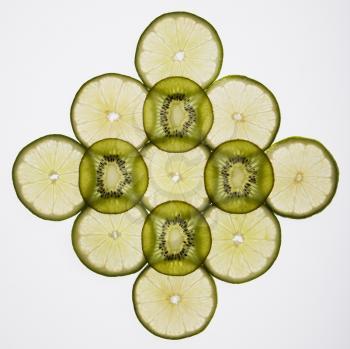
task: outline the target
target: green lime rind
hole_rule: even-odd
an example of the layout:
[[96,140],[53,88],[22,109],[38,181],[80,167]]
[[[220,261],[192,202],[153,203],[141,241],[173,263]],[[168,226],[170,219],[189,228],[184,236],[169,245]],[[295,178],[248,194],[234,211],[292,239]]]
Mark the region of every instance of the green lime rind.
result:
[[[148,331],[154,335],[162,338],[172,340],[176,340],[190,337],[200,333],[206,329],[213,317],[215,313],[217,306],[217,291],[215,282],[212,276],[207,272],[205,268],[199,268],[194,272],[201,271],[205,276],[211,285],[212,291],[212,295],[213,305],[211,310],[205,322],[199,328],[189,332],[182,335],[175,336],[167,335],[158,331],[150,326],[143,317],[141,313],[138,305],[136,292],[138,285],[142,282],[144,278],[147,278],[147,274],[152,268],[147,265],[141,272],[138,276],[133,286],[132,294],[132,298],[134,310],[137,317],[140,322],[144,327]],[[189,275],[181,276],[168,276],[161,274],[165,277],[170,278],[174,278],[178,279],[185,278]]]
[[[241,139],[245,139],[252,142],[257,144],[261,149],[265,150],[272,144],[276,136],[280,126],[281,116],[279,105],[277,100],[273,93],[266,86],[260,82],[246,76],[240,75],[228,75],[212,83],[206,91],[213,105],[214,112],[215,114],[215,103],[213,99],[214,98],[210,96],[210,92],[214,89],[231,81],[241,81],[247,84],[255,86],[259,88],[263,93],[268,95],[271,100],[273,107],[271,111],[275,114],[275,123],[274,127],[270,131],[270,135],[262,144],[258,144],[254,138],[255,137],[249,137],[249,132],[248,135],[245,128],[244,138],[242,135]],[[207,141],[210,147],[215,148],[215,146],[211,140],[211,133],[208,133]],[[211,132],[214,132],[216,119],[214,119],[214,123]],[[221,143],[230,139],[224,139],[219,143]],[[232,108],[232,101],[230,101],[230,108]],[[219,111],[222,112],[222,110]]]
[[[105,276],[112,277],[128,275],[137,272],[146,264],[146,260],[142,256],[138,263],[133,263],[130,267],[130,260],[129,262],[124,259],[126,250],[125,246],[132,251],[133,255],[138,251],[137,247],[133,245],[133,241],[126,241],[124,246],[119,246],[113,250],[111,244],[118,242],[110,240],[109,247],[103,255],[105,261],[103,266],[99,266],[96,262],[89,260],[90,253],[97,249],[101,249],[102,245],[108,243],[108,241],[98,241],[97,245],[89,252],[83,250],[79,240],[85,237],[88,238],[95,238],[97,234],[103,231],[109,238],[113,228],[112,227],[111,232],[107,232],[106,229],[112,222],[115,216],[120,217],[120,223],[126,219],[126,216],[130,211],[119,215],[98,213],[88,206],[78,215],[73,224],[71,238],[73,248],[78,258],[87,268],[96,273]],[[93,213],[100,216],[97,218],[92,217],[93,223],[99,225],[99,230],[90,235],[83,231],[82,223]],[[107,269],[107,261],[111,258],[116,258],[120,259],[124,270],[112,271],[111,268]],[[133,209],[138,209],[145,219],[147,213],[141,206],[137,206]],[[122,236],[117,239],[125,238],[124,231],[121,231]],[[135,222],[129,225],[135,230]],[[139,231],[140,239],[141,241],[141,226]],[[142,255],[142,250],[140,245],[140,252]],[[133,230],[133,234],[138,232]],[[128,268],[124,265],[129,264]]]
[[[239,217],[244,222],[253,221],[254,219],[253,215],[257,214],[260,211],[264,211],[264,216],[268,219],[273,226],[276,234],[273,239],[274,245],[274,253],[266,258],[265,264],[258,270],[252,271],[247,257],[243,257],[242,252],[241,253],[244,263],[248,264],[251,271],[250,274],[245,277],[231,277],[227,268],[216,268],[210,264],[211,254],[213,254],[215,258],[219,258],[218,253],[220,248],[216,248],[216,243],[222,243],[217,236],[218,232],[213,226],[218,223],[219,229],[223,221],[213,222],[209,217],[212,210],[218,210],[214,207],[210,207],[205,213],[205,216],[213,232],[212,236],[213,240],[211,251],[205,262],[205,266],[209,273],[215,277],[225,282],[236,284],[244,283],[253,280],[266,273],[273,265],[279,254],[281,243],[281,229],[280,224],[277,218],[267,206],[263,205],[258,208],[258,209],[246,214],[229,214],[221,211],[221,217],[224,215],[229,215],[232,226],[229,231],[234,235],[238,231],[244,236],[247,229],[243,229],[240,231],[241,227],[237,228],[238,224],[235,218]],[[255,228],[257,224],[261,223],[264,218],[259,217],[259,219],[256,218],[252,228]],[[256,246],[253,251],[262,256],[264,254],[263,250],[259,251]],[[271,242],[271,240],[266,238],[266,241],[259,235],[259,241]],[[271,233],[270,228],[265,230],[265,235]],[[228,252],[227,248],[231,246],[225,246],[224,254]],[[234,244],[231,240],[230,243],[232,244],[231,248],[235,248]],[[230,256],[232,262],[234,254]],[[267,246],[262,246],[263,249]],[[225,226],[227,230],[229,228]],[[243,242],[243,248],[244,246],[244,240]]]
[[[79,171],[80,175],[79,180],[79,185],[80,191],[87,205],[99,212],[104,213],[109,213],[113,214],[125,212],[134,206],[140,201],[148,186],[148,169],[141,155],[134,146],[127,142],[119,139],[105,139],[95,143],[87,149],[81,161]],[[131,177],[131,182],[126,184],[127,189],[123,189],[123,193],[118,197],[108,196],[110,197],[102,197],[97,187],[97,173],[99,165],[104,156],[118,156],[124,163],[126,169]]]
[[[163,274],[178,276],[182,276],[192,272],[202,265],[209,253],[211,246],[211,235],[210,228],[204,217],[195,207],[184,201],[169,201],[156,206],[147,217],[142,232],[142,247],[144,255],[147,261],[154,269]],[[191,240],[186,241],[191,245],[187,250],[185,241],[181,248],[186,249],[186,254],[180,259],[174,259],[166,258],[160,247],[164,238],[166,244],[170,237],[166,233],[162,239],[162,230],[167,221],[175,221],[178,216],[186,222],[188,231],[190,232]],[[173,253],[169,252],[168,256]],[[164,249],[168,250],[168,246]]]
[[[196,83],[188,78],[178,77],[170,77],[160,81],[152,87],[147,96],[144,105],[143,123],[145,131],[150,141],[160,149],[169,152],[185,152],[194,148],[203,141],[210,130],[213,122],[213,112],[211,103],[208,97],[202,88]],[[179,130],[184,130],[186,121],[190,126],[187,129],[186,133],[180,135],[176,135],[174,125],[174,130],[170,129],[170,123],[169,118],[170,109],[167,110],[168,114],[165,116],[163,107],[166,103],[166,98],[170,96],[175,96],[180,95],[185,96],[186,101],[191,107],[196,118],[190,121],[188,110],[187,112],[186,119],[181,126]],[[176,111],[174,111],[174,118],[177,117]],[[173,101],[170,101],[170,107],[171,109]],[[165,127],[169,134],[164,132]]]
[[[274,182],[274,175],[272,166],[269,159],[261,149],[255,144],[245,140],[233,140],[222,143],[218,146],[210,156],[207,162],[204,173],[205,186],[208,196],[212,203],[222,210],[229,213],[247,213],[254,210],[263,204],[273,188]],[[240,156],[247,158],[252,162],[253,166],[257,168],[256,181],[252,188],[250,196],[232,197],[226,194],[221,172],[222,170],[221,165],[227,162],[231,159]]]
[[[297,143],[297,142],[305,144],[312,144],[322,151],[325,157],[329,162],[331,166],[333,174],[332,179],[332,184],[331,189],[327,195],[326,198],[322,204],[314,208],[303,213],[294,213],[286,211],[277,207],[273,205],[270,198],[267,199],[266,203],[271,209],[275,213],[281,216],[289,218],[300,219],[306,218],[316,214],[322,211],[329,205],[333,198],[336,192],[338,184],[339,178],[339,169],[337,164],[334,158],[330,152],[325,148],[323,144],[318,141],[314,139],[304,137],[296,136],[292,136],[277,142],[271,145],[271,147],[267,149],[266,153],[270,158],[274,151],[282,146],[286,146],[286,144]],[[278,176],[276,176],[275,183],[277,183]],[[274,193],[272,191],[271,195]],[[273,160],[272,163],[273,166]]]
[[[23,157],[36,147],[39,144],[44,141],[52,140],[56,140],[66,142],[73,146],[74,148],[83,153],[85,149],[80,144],[73,139],[64,135],[58,134],[51,134],[39,138],[33,141],[24,147],[18,154],[14,162],[12,170],[12,179],[15,191],[18,198],[25,207],[32,213],[38,217],[46,220],[59,221],[67,219],[75,215],[82,209],[83,209],[85,204],[83,200],[79,204],[75,205],[72,210],[64,214],[59,215],[51,214],[46,214],[42,212],[34,207],[33,203],[29,202],[26,198],[21,190],[17,171],[23,160]],[[78,169],[79,164],[77,164]]]
[[[141,35],[137,44],[134,61],[136,70],[140,78],[146,86],[151,87],[160,80],[170,76],[179,74],[166,74],[158,79],[158,81],[151,82],[141,68],[141,47],[143,44],[145,39],[148,35],[148,32],[151,31],[158,22],[166,17],[172,18],[183,17],[187,17],[192,19],[202,24],[209,29],[212,37],[217,46],[218,52],[218,58],[216,62],[217,67],[213,73],[211,78],[204,83],[200,84],[203,88],[207,88],[213,81],[215,81],[220,72],[222,66],[224,53],[222,44],[219,36],[216,30],[209,22],[202,18],[191,13],[185,12],[170,12],[162,15],[153,20],[146,28]],[[185,77],[195,80],[192,75],[184,74],[184,78]]]

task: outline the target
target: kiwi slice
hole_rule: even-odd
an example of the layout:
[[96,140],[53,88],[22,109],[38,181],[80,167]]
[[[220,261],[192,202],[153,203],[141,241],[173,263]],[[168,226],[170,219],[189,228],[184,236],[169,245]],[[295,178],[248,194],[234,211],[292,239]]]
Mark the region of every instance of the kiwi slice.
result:
[[205,216],[213,232],[212,248],[206,260],[205,264],[208,270],[211,274],[224,281],[232,283],[241,283],[249,281],[256,278],[264,273],[271,267],[278,255],[281,242],[281,235],[279,222],[269,209],[264,206],[262,206],[257,209],[247,214],[230,214],[214,207],[205,212]]
[[117,138],[125,140],[131,143],[136,147],[141,146],[146,139],[142,123],[142,110],[147,91],[143,85],[138,81],[130,77],[118,74],[109,73],[92,78],[82,85],[74,98],[71,109],[71,123],[76,136],[84,145],[88,147],[99,140],[109,138]]
[[157,336],[168,339],[179,339],[195,335],[202,331],[207,327],[215,312],[217,304],[217,293],[215,284],[213,279],[202,267],[192,273],[184,276],[168,276],[160,273],[149,267],[144,269],[135,282],[132,295],[135,313],[140,321],[147,330]]
[[94,209],[102,213],[119,213],[127,211],[139,202],[147,188],[148,184],[148,171],[145,162],[137,149],[127,142],[119,139],[106,139],[97,142],[88,148],[83,157],[80,166],[79,186],[82,195],[87,204]]
[[79,171],[79,164],[84,153],[84,148],[74,140],[65,136],[55,134],[45,136],[34,141],[23,148],[18,155],[14,163],[12,174],[14,187],[18,197],[23,204],[33,213],[41,218],[49,220],[62,220],[70,217],[74,215],[83,207],[84,203],[79,191],[78,181]]
[[190,13],[182,12],[173,12],[164,14],[156,19],[148,26],[139,39],[135,56],[135,66],[140,77],[147,86],[151,87],[160,80],[170,76],[183,76],[191,79],[195,81],[204,88],[208,86],[215,80],[219,73],[221,68],[223,57],[223,49],[221,41],[216,31],[211,24],[204,19]]
[[205,189],[203,175],[205,165],[210,153],[208,149],[203,146],[199,146],[185,153],[171,153],[165,152],[151,144],[143,148],[141,153],[147,165],[149,172],[149,183],[148,188],[142,200],[146,207],[150,210],[159,204],[168,200],[179,200],[186,201],[201,210],[203,210],[208,206],[209,202]]
[[280,215],[292,218],[305,218],[321,211],[330,203],[337,189],[339,173],[336,162],[330,152],[319,142],[312,139],[300,137],[290,137],[274,144],[268,149],[267,153],[273,165],[275,176],[275,185],[267,201],[269,205],[274,211]]
[[122,214],[106,214],[100,213],[90,208],[86,208],[77,218],[73,226],[72,233],[72,243],[75,251],[81,262],[94,272],[107,276],[119,276],[133,273],[141,269],[145,262],[142,250],[141,241],[141,233],[146,215],[145,210],[137,206]]
[[231,213],[247,213],[257,208],[262,205],[271,191],[273,186],[274,180],[273,168],[268,158],[265,154],[257,145],[245,140],[232,140],[219,145],[210,156],[206,165],[204,174],[206,191],[211,200],[216,206],[225,211]]
[[213,119],[213,114],[211,102],[202,88],[190,79],[179,77],[171,77],[162,80],[152,87],[147,96],[144,104],[143,115],[143,119],[145,131],[151,142],[161,149],[168,152],[184,152],[192,149],[198,145],[207,135],[212,125]]
[[210,251],[211,243],[211,236],[210,229],[203,215],[194,206],[182,201],[169,201],[159,205],[153,209],[146,219],[142,233],[142,246],[145,257],[149,264],[159,272],[169,275],[185,275],[192,272],[202,264]]
[[207,137],[208,142],[214,147],[225,141],[233,139],[245,139],[253,142],[263,149],[267,148],[274,140],[280,124],[280,110],[276,99],[270,90],[257,81],[244,76],[227,76],[217,81],[210,86],[207,92],[213,106],[215,117],[213,126]]

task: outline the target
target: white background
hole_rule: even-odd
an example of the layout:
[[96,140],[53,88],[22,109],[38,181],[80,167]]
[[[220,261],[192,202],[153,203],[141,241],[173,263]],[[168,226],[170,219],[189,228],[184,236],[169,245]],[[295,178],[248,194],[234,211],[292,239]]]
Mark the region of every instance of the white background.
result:
[[[1,201],[0,250],[0,347],[4,349],[19,348],[174,348],[256,348],[350,348],[350,231],[349,227],[350,159],[349,115],[350,79],[349,20],[350,2],[344,1],[161,1],[9,1],[0,0],[0,99],[1,141],[0,194]],[[305,220],[281,219],[283,239],[279,258],[267,274],[247,284],[235,285],[217,282],[219,302],[215,316],[207,329],[197,336],[179,341],[164,340],[154,336],[144,329],[134,314],[131,298],[132,285],[136,275],[118,278],[108,278],[92,273],[79,262],[71,247],[70,233],[74,218],[61,222],[44,221],[29,213],[17,199],[11,182],[11,168],[16,155],[24,145],[41,136],[51,133],[60,133],[73,137],[69,119],[70,104],[79,86],[89,78],[107,72],[117,72],[136,77],[133,59],[138,37],[149,22],[162,13],[177,10],[193,12],[211,21],[221,37],[225,52],[223,67],[220,76],[231,74],[247,75],[264,83],[274,92],[280,104],[282,116],[278,140],[295,134],[319,139],[332,152],[339,164],[340,176],[338,191],[331,205],[324,212]]]

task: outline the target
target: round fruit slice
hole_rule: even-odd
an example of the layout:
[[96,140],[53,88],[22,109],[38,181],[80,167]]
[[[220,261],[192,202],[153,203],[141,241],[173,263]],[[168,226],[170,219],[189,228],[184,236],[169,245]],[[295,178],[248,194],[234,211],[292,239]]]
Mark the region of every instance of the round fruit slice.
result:
[[202,264],[210,251],[211,243],[211,236],[210,229],[204,217],[198,210],[188,203],[181,201],[169,201],[159,205],[153,209],[146,219],[142,233],[142,246],[145,257],[149,264],[160,273],[171,275],[185,275],[192,272]]
[[283,216],[294,218],[302,218],[310,216],[324,209],[330,202],[335,194],[338,182],[338,167],[333,157],[330,153],[322,144],[315,140],[299,137],[290,137],[274,144],[268,149],[267,153],[273,165],[275,176],[275,185],[267,201],[270,207],[277,213]]
[[142,120],[142,111],[143,105],[147,92],[144,86],[136,80],[130,77],[118,74],[110,73],[95,77],[83,84],[77,93],[73,101],[71,109],[71,123],[76,136],[84,145],[88,147],[99,140],[109,138],[119,138],[128,141],[138,148],[147,139],[143,129]]
[[248,141],[242,140],[232,140],[224,143],[217,147],[211,155],[205,168],[205,186],[209,197],[216,206],[225,211],[231,213],[247,213],[257,208],[263,204],[272,189],[274,181],[274,176],[272,166],[268,158],[262,150],[254,144]]
[[190,150],[198,145],[207,135],[212,125],[213,117],[211,102],[202,88],[194,82],[186,78],[178,77],[171,77],[160,81],[149,91],[145,101],[143,118],[145,131],[151,142],[161,149],[168,152],[184,152]]
[[209,151],[203,146],[199,146],[194,149],[184,153],[170,153],[162,151],[152,145],[148,145],[143,149],[141,153],[147,165],[149,172],[149,183],[148,188],[143,198],[143,202],[148,209],[152,209],[161,203],[170,200],[181,200],[186,201],[199,209],[201,212],[209,203],[205,189],[203,175],[206,162],[209,156]]
[[77,218],[74,224],[72,232],[72,241],[74,250],[79,258],[88,268],[97,273],[107,276],[119,276],[133,273],[141,269],[145,262],[143,255],[141,243],[141,233],[146,215],[144,210],[137,206],[122,214],[106,214],[100,213],[90,208],[85,209]]
[[48,135],[34,141],[22,149],[15,160],[12,173],[14,186],[18,197],[23,204],[34,214],[44,219],[53,220],[62,220],[70,217],[76,214],[83,207],[84,202],[80,194],[78,184],[79,168],[79,164],[84,153],[84,148],[78,143],[72,139],[62,135]]
[[132,145],[125,141],[117,139],[106,139],[97,142],[88,148],[83,157],[80,166],[79,186],[82,195],[87,204],[94,209],[102,213],[120,213],[128,210],[139,202],[147,188],[148,184],[148,171],[143,159],[137,150]]
[[222,211],[216,208],[212,208],[207,211],[205,216],[213,232],[212,237],[213,238],[211,250],[206,260],[205,264],[208,270],[211,274],[224,281],[234,283],[240,283],[249,281],[256,278],[264,273],[270,268],[277,257],[280,249],[281,237],[280,226],[277,219],[268,208],[261,206],[258,209],[246,214],[230,214]]
[[280,113],[277,101],[272,93],[263,84],[244,76],[227,76],[217,81],[211,85],[207,92],[213,106],[215,117],[212,129],[209,133],[207,138],[210,144],[214,147],[225,141],[233,139],[244,139],[253,142],[263,149],[267,148],[271,144],[275,137],[280,124]]
[[145,328],[155,335],[161,337],[168,339],[180,339],[194,335],[202,331],[206,328],[213,316],[216,309],[217,301],[217,295],[215,283],[211,276],[204,270],[201,267],[192,273],[185,276],[169,276],[161,274],[151,268],[145,268],[137,278],[133,288],[133,302],[136,315]]
[[155,19],[146,29],[141,36],[138,43],[135,58],[135,63],[137,71],[140,77],[147,86],[151,87],[160,80],[170,76],[183,76],[191,79],[195,81],[204,88],[208,86],[215,80],[219,73],[221,68],[223,57],[223,48],[219,37],[215,29],[208,22],[201,18],[192,14],[184,12],[174,12],[165,14]]

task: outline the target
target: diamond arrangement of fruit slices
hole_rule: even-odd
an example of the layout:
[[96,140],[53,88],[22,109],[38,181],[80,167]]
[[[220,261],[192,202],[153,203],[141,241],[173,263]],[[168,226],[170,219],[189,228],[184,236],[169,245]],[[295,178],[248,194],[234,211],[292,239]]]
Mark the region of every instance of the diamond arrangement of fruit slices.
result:
[[71,109],[71,124],[79,142],[62,135],[48,135],[34,141],[20,151],[13,166],[13,182],[18,198],[32,212],[43,219],[62,220],[79,213],[72,228],[73,248],[81,262],[93,271],[105,276],[119,276],[137,272],[145,266],[134,284],[132,298],[136,315],[147,330],[162,338],[177,339],[195,335],[207,327],[217,307],[217,292],[213,276],[227,282],[236,284],[249,281],[265,273],[277,258],[281,242],[281,229],[275,214],[293,218],[304,218],[319,212],[329,204],[337,190],[338,168],[330,152],[316,140],[300,137],[291,137],[273,144],[280,122],[280,110],[276,99],[268,88],[251,78],[235,75],[224,77],[216,81],[223,61],[223,47],[215,28],[201,17],[185,12],[173,12],[157,17],[141,35],[136,50],[135,65],[142,82],[121,74],[110,73],[95,77],[83,84],[74,98]]

